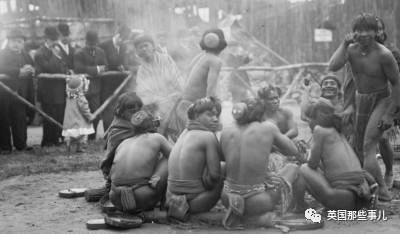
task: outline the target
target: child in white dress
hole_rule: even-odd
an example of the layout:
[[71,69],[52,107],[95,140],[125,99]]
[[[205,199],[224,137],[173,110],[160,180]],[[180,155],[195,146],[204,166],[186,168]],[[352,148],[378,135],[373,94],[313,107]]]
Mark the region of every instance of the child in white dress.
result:
[[87,90],[89,86],[89,81],[83,76],[74,76],[67,80],[67,85],[66,90],[67,94],[66,103],[63,126],[62,136],[64,136],[66,141],[68,156],[71,150],[71,144],[76,143],[76,153],[84,152],[82,146],[86,144],[87,138],[88,135],[94,133],[94,129],[92,123],[94,117],[91,113],[89,107],[88,102],[84,94]]

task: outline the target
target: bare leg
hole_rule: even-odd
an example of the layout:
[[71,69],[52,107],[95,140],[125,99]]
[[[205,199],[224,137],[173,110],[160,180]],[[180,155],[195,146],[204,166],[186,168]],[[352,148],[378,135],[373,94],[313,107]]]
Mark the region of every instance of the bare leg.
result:
[[352,191],[341,189],[336,189],[332,188],[324,176],[316,170],[310,168],[305,164],[301,166],[300,170],[303,177],[306,182],[307,190],[320,202],[329,209],[333,209],[338,210],[338,209],[353,210],[356,208],[356,198]]
[[378,124],[385,110],[386,106],[386,101],[384,100],[377,105],[371,116],[367,125],[364,137],[364,144],[363,148],[364,154],[364,169],[372,174],[376,180],[379,186],[379,198],[383,200],[391,200],[392,198],[384,181],[384,179],[377,160],[376,157],[376,147],[378,143],[382,136],[383,132],[378,128]]
[[379,142],[379,150],[382,156],[382,159],[385,165],[385,175],[384,180],[389,189],[393,186],[393,155],[394,153],[392,148],[388,139],[384,137],[385,138],[380,139]]

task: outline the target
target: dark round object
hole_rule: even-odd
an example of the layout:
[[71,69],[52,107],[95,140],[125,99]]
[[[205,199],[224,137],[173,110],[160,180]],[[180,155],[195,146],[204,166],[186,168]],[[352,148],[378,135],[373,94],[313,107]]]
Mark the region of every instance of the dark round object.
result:
[[141,226],[143,222],[143,219],[137,216],[129,214],[117,213],[115,214],[109,214],[105,216],[105,223],[113,227],[124,229],[137,228]]
[[103,188],[95,189],[90,189],[86,190],[85,194],[84,195],[87,202],[98,202],[108,191],[104,186]]

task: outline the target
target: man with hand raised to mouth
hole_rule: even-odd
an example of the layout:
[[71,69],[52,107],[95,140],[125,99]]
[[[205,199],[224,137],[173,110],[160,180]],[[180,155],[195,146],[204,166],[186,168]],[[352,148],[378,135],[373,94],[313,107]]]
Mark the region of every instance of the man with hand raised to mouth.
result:
[[[400,100],[400,87],[399,83],[400,77],[399,70],[395,59],[390,50],[385,47],[376,41],[378,30],[378,22],[376,16],[370,14],[362,13],[355,18],[353,25],[353,34],[347,35],[329,61],[329,69],[333,71],[339,70],[348,62],[350,64],[356,89],[355,102],[355,128],[356,130],[354,146],[358,157],[364,169],[371,173],[376,179],[379,186],[379,199],[388,201],[392,199],[384,180],[376,158],[376,146],[383,133],[393,125],[393,120],[400,111],[398,100]],[[392,93],[390,89],[389,82],[392,86]]]

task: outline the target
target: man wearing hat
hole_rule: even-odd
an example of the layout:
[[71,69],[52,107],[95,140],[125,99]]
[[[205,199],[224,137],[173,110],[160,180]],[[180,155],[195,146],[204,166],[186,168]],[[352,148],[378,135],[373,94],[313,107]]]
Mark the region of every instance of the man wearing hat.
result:
[[73,70],[73,60],[74,52],[75,52],[74,48],[71,44],[70,34],[70,30],[68,24],[63,23],[59,23],[57,27],[60,34],[60,40],[58,44],[59,48],[60,46],[61,55],[69,70]]
[[[9,32],[7,36],[8,41],[5,49],[0,52],[0,73],[9,76],[5,79],[1,79],[2,82],[21,96],[29,101],[29,102],[34,103],[33,85],[32,78],[35,72],[32,59],[24,50],[24,44],[25,38],[21,31],[14,29]],[[0,149],[1,153],[11,153],[12,149],[11,136],[13,144],[17,150],[31,149],[26,145],[27,135],[27,117],[32,120],[34,112],[27,112],[27,107],[14,97],[0,89]]]
[[[74,58],[74,72],[88,74],[90,77],[90,82],[89,89],[86,95],[87,101],[88,99],[90,109],[92,113],[96,111],[100,106],[101,104],[100,92],[101,94],[101,81],[99,75],[107,70],[107,62],[104,50],[97,46],[99,40],[97,31],[88,31],[86,35],[86,46],[80,49],[75,53]],[[93,125],[96,132],[97,132],[97,127],[99,120],[93,121]],[[89,135],[89,140],[94,140],[96,137],[96,133]]]
[[[66,63],[63,59],[60,47],[58,46],[59,33],[56,27],[50,26],[45,28],[44,33],[44,43],[38,50],[34,58],[35,59],[36,67],[38,73],[61,74],[68,74],[68,68]],[[65,80],[52,78],[48,79],[39,79],[38,84],[37,96],[43,111],[60,123],[63,123],[65,104]],[[43,136],[41,146],[44,147],[58,145],[61,143],[62,139],[61,133],[62,129],[49,121],[44,120],[43,125]]]
[[[115,71],[123,71],[128,70],[128,62],[126,61],[128,57],[127,52],[127,47],[124,42],[130,37],[131,30],[125,25],[121,25],[116,31],[114,36],[111,39],[104,42],[99,45],[104,51],[105,53],[108,65],[108,70]],[[123,79],[126,75],[122,74],[118,75],[104,77],[101,81],[102,85],[101,89],[101,100],[102,104],[109,96],[111,96],[117,87],[122,83]],[[113,113],[115,102],[112,102],[102,113],[103,124],[104,130],[107,130],[110,125],[113,118],[114,113]]]

